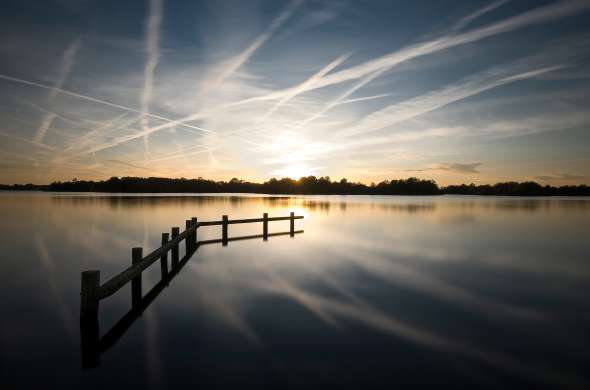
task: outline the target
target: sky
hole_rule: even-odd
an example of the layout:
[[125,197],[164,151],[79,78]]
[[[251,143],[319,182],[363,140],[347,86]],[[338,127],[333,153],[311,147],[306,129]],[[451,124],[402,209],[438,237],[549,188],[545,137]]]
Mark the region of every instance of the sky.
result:
[[84,0],[4,1],[0,18],[0,183],[49,183],[56,180],[107,179],[112,176],[202,177],[218,180],[240,179],[262,181],[272,177],[328,176],[367,183],[414,176],[448,184],[530,180],[555,185],[590,183],[590,0],[527,1],[523,0],[406,1],[306,0],[223,0],[201,1],[159,0],[131,1]]

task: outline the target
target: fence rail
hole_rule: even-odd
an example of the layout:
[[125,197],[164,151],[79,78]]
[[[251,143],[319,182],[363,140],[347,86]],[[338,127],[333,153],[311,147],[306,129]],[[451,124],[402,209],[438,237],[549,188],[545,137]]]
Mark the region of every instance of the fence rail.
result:
[[[143,248],[137,247],[132,249],[132,265],[101,285],[100,280],[100,271],[92,270],[81,272],[81,296],[80,317],[81,325],[97,322],[99,301],[112,295],[131,281],[132,301],[132,306],[137,307],[142,301],[142,272],[155,262],[160,260],[161,266],[162,280],[168,276],[168,252],[171,252],[171,264],[173,272],[178,270],[179,262],[179,248],[181,241],[185,240],[186,254],[194,252],[199,245],[221,243],[225,246],[229,241],[233,241],[257,238],[261,238],[266,241],[269,236],[288,235],[292,237],[296,234],[304,232],[301,230],[295,231],[295,220],[305,218],[302,216],[296,216],[292,211],[288,217],[268,217],[268,213],[264,213],[262,218],[228,220],[228,215],[223,215],[221,220],[200,222],[195,218],[186,221],[186,227],[182,233],[178,227],[171,228],[171,234],[162,232],[162,242],[161,246],[143,257]],[[234,224],[242,224],[245,223],[263,223],[262,234],[236,237],[228,237],[228,226]],[[222,237],[217,239],[197,241],[197,232],[199,227],[222,225]],[[273,233],[268,233],[268,223],[275,221],[285,221],[290,220],[290,228],[289,232]]]

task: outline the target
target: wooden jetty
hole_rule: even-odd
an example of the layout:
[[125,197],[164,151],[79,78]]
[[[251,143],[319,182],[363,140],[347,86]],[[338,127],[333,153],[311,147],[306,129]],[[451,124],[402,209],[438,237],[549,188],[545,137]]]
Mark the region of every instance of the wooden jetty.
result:
[[[96,366],[100,357],[100,353],[112,345],[153,300],[178,272],[201,245],[220,243],[225,246],[231,241],[254,239],[262,238],[265,242],[271,236],[288,235],[292,237],[304,230],[295,230],[295,219],[303,219],[303,216],[296,216],[292,211],[288,217],[268,217],[268,213],[264,213],[262,218],[229,220],[228,215],[223,215],[221,220],[200,222],[195,217],[186,221],[185,230],[181,233],[179,227],[171,227],[171,233],[162,233],[161,246],[143,257],[143,248],[139,247],[132,248],[131,266],[101,285],[100,280],[100,270],[93,270],[83,271],[81,275],[81,299],[80,312],[82,363],[83,368],[91,368]],[[99,302],[115,293],[131,281],[132,309],[101,339],[99,335],[98,320]],[[142,293],[142,272],[159,259],[160,259],[161,281],[143,297]],[[262,234],[232,237],[228,237],[228,224],[262,223]],[[221,239],[215,239],[198,241],[197,232],[200,227],[221,225],[222,235]],[[288,232],[268,233],[268,222],[290,220],[290,228]],[[179,245],[185,240],[185,256],[179,260]],[[171,255],[171,271],[168,270],[168,251]]]

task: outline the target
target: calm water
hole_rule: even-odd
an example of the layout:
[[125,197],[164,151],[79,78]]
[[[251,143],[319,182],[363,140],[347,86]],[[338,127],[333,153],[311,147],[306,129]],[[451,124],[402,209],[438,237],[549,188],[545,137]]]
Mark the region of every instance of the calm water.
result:
[[[490,388],[589,387],[590,376],[590,199],[544,199],[485,197],[384,197],[138,196],[84,194],[0,193],[1,264],[0,371],[2,388],[83,385],[87,388],[128,385],[149,388],[198,383],[210,387],[245,385],[295,387],[321,383],[363,388],[381,383],[446,384],[475,384]],[[306,231],[293,238],[285,236],[200,247],[174,279],[111,347],[101,354],[99,366],[88,371],[81,368],[79,313],[80,271],[100,269],[103,282],[131,264],[131,246],[144,246],[144,254],[157,247],[162,233],[196,215],[200,220],[218,220],[223,213],[233,218],[257,218],[264,212],[280,217],[294,211],[307,217],[295,226]],[[100,335],[107,333],[130,308],[130,286],[100,303]],[[161,272],[157,262],[143,276],[143,293],[157,284]],[[230,225],[230,236],[261,233],[261,224]],[[220,238],[220,227],[199,228],[199,239]],[[270,232],[288,230],[288,221],[270,223]]]

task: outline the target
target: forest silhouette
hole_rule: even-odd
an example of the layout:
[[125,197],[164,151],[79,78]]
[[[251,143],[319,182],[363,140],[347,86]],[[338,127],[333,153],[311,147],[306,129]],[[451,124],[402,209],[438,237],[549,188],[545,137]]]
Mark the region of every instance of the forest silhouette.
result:
[[434,181],[412,177],[405,179],[388,180],[368,185],[356,182],[351,182],[344,178],[339,181],[331,181],[329,177],[306,176],[296,180],[289,178],[271,179],[262,183],[250,182],[234,178],[229,181],[216,181],[202,178],[190,179],[183,178],[135,177],[115,177],[102,181],[73,180],[64,182],[54,182],[48,185],[25,184],[21,185],[0,185],[0,190],[33,190],[68,192],[174,193],[258,193],[263,194],[340,195],[441,195],[446,194],[469,195],[532,196],[590,196],[590,187],[586,185],[563,186],[557,187],[547,185],[543,186],[535,182],[506,182],[489,185],[464,184],[441,187]]

